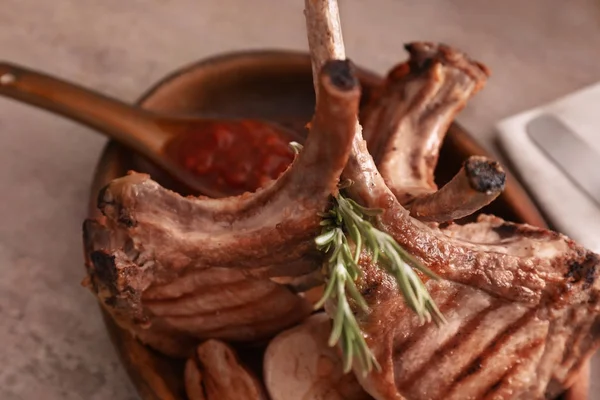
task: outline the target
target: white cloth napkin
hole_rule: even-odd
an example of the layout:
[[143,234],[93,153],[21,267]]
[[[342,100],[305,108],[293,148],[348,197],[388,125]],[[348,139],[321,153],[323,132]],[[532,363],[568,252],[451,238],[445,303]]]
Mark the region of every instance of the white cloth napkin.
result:
[[497,124],[500,145],[543,211],[556,229],[592,251],[600,253],[600,207],[572,182],[533,142],[526,133],[525,127],[528,122],[542,113],[548,113],[559,119],[599,154],[598,173],[600,173],[600,82],[544,106],[507,118]]
[[[528,136],[525,129],[528,122],[543,113],[548,113],[559,119],[591,147],[600,154],[600,82],[544,106],[524,112],[501,121],[496,126],[499,142],[505,153],[547,217],[557,230],[573,239],[590,250],[600,253],[600,207],[574,184],[536,145]],[[600,400],[600,354],[596,354],[592,361],[589,400]],[[598,162],[598,172],[600,175],[600,156]]]

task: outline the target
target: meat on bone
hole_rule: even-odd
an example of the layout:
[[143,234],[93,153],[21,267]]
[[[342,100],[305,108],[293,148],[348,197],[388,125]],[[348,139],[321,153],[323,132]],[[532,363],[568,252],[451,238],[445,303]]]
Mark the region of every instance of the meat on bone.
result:
[[[425,221],[444,222],[467,216],[493,201],[504,189],[504,173],[495,162],[481,157],[467,161],[463,170],[438,193],[434,179],[434,171],[443,139],[456,114],[465,107],[468,100],[484,86],[489,73],[485,66],[469,58],[464,54],[446,45],[419,42],[406,45],[410,59],[391,70],[384,83],[372,97],[361,116],[368,147],[385,182],[403,205],[409,209],[414,217]],[[494,186],[481,186],[469,171],[496,175],[487,179]]]
[[[452,225],[445,229],[426,224],[412,217],[400,202],[424,193],[414,188],[425,189],[437,162],[437,150],[444,132],[457,110],[464,106],[464,100],[449,104],[436,101],[434,96],[420,105],[432,114],[441,113],[440,125],[445,129],[430,137],[431,129],[424,134],[435,143],[435,153],[419,152],[416,162],[424,172],[415,177],[405,163],[410,160],[396,157],[403,147],[382,146],[381,175],[363,139],[361,127],[357,124],[350,156],[342,177],[354,183],[346,189],[354,200],[367,207],[383,209],[375,222],[379,228],[389,233],[403,248],[444,280],[425,280],[426,286],[448,321],[441,329],[431,322],[423,323],[407,306],[394,279],[370,261],[369,254],[361,254],[363,275],[358,284],[371,312],[356,315],[366,340],[382,368],[364,376],[360,370],[356,375],[365,390],[379,400],[491,399],[496,398],[531,399],[553,398],[570,385],[580,366],[600,343],[600,281],[597,277],[600,257],[578,245],[565,236],[544,229],[510,223],[494,217],[480,216],[477,222],[463,226]],[[313,65],[323,65],[326,57],[333,58],[341,56],[319,48],[326,38],[342,38],[341,31],[333,33],[324,30],[309,32],[309,37],[322,37],[323,41],[309,40]],[[338,21],[337,8],[329,6],[336,0],[316,0],[306,18]],[[443,50],[442,54],[461,54],[444,46],[423,43],[406,46],[410,50]],[[392,143],[411,145],[415,137],[410,131],[392,137]],[[425,120],[428,114],[420,113],[418,107],[405,114],[406,121]],[[471,84],[470,88],[452,87],[458,99],[469,96],[478,84]],[[339,24],[306,24],[317,28]],[[389,142],[389,132],[376,132]],[[390,174],[398,174],[399,180],[390,180]],[[478,63],[479,72],[486,72]],[[404,165],[404,169],[389,166]],[[325,306],[327,312],[336,309]]]
[[[508,398],[523,399],[551,398],[570,385],[581,364],[597,348],[600,334],[599,257],[562,235],[530,226],[509,223],[495,217],[481,216],[474,224],[440,226],[420,221],[444,221],[476,210],[503,186],[503,172],[490,160],[470,159],[450,184],[436,193],[432,178],[440,142],[448,125],[470,96],[479,89],[488,71],[449,47],[427,43],[410,44],[411,61],[390,76],[399,80],[383,88],[380,99],[401,94],[401,101],[376,103],[366,118],[368,137],[381,169],[381,175],[357,124],[359,89],[346,61],[324,62],[313,48],[329,42],[309,39],[315,70],[320,70],[317,105],[310,135],[301,154],[279,180],[256,193],[228,199],[184,198],[161,187],[141,173],[116,180],[100,193],[99,204],[105,218],[84,224],[89,285],[117,320],[145,341],[177,353],[203,337],[221,337],[228,340],[253,340],[275,334],[307,317],[308,304],[283,284],[284,278],[311,274],[319,263],[313,240],[320,227],[318,213],[328,207],[329,195],[335,194],[339,175],[353,183],[346,189],[349,196],[362,205],[384,210],[373,222],[443,280],[423,280],[448,322],[442,328],[421,321],[407,307],[394,280],[362,253],[363,274],[357,284],[371,311],[356,314],[367,341],[382,369],[363,376],[362,371],[355,375],[362,387],[377,400],[411,400]],[[310,24],[311,14],[332,2],[307,0],[307,26],[317,30],[326,27],[337,58],[344,58],[339,23],[329,23],[325,13],[319,23]],[[281,305],[278,315],[293,315],[284,325],[265,319],[264,313],[251,310],[261,303]],[[239,285],[246,289],[241,297],[224,295],[222,303],[209,289],[212,280],[229,288]],[[188,377],[204,379],[197,363],[189,362]],[[398,149],[411,149],[407,157]],[[318,40],[319,31],[308,33]]]
[[306,275],[320,267],[320,257],[314,246],[314,238],[320,231],[320,214],[328,207],[331,195],[336,193],[340,174],[346,163],[354,130],[354,123],[359,104],[360,90],[345,61],[333,61],[322,68],[318,103],[310,132],[302,152],[278,180],[257,192],[224,199],[183,197],[158,185],[145,174],[131,173],[112,182],[99,193],[98,204],[105,218],[84,223],[84,238],[89,279],[88,285],[119,323],[145,342],[170,355],[187,355],[195,339],[214,338],[249,341],[265,338],[305,318],[310,312],[309,302],[269,278]]
[[556,395],[569,386],[582,363],[598,347],[600,336],[600,282],[597,278],[600,258],[562,235],[532,226],[509,223],[495,217],[481,216],[477,222],[463,226],[453,225],[443,229],[427,225],[411,217],[382,179],[362,137],[357,130],[351,154],[343,176],[355,183],[347,189],[353,198],[365,206],[384,209],[376,221],[379,227],[393,236],[400,245],[440,277],[443,281],[426,280],[426,286],[448,321],[441,329],[431,322],[423,325],[406,305],[393,279],[369,262],[368,256],[362,258],[364,273],[360,289],[371,309],[370,314],[358,316],[363,333],[383,370],[365,376],[357,372],[357,378],[370,394],[380,400],[484,399],[491,398],[539,399]]

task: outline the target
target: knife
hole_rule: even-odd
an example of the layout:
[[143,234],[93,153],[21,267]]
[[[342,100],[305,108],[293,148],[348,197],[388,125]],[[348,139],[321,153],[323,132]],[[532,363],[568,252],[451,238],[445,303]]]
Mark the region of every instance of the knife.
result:
[[549,114],[542,114],[529,122],[526,126],[527,134],[540,149],[587,195],[600,206],[600,155],[559,119]]

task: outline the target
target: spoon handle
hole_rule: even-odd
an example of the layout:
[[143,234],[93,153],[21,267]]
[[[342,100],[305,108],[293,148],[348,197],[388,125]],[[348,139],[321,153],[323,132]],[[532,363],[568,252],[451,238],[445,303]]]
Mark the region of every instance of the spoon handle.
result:
[[0,95],[9,97],[14,99],[61,115],[84,124],[117,141],[146,155],[159,152],[169,137],[169,133],[161,130],[149,112],[126,104],[75,84],[13,64],[0,62]]

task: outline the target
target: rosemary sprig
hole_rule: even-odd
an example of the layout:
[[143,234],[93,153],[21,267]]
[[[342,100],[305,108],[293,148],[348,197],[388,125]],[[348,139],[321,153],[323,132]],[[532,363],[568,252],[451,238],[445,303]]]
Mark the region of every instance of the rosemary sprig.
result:
[[[419,271],[433,279],[440,279],[405,250],[388,234],[374,227],[370,220],[380,214],[382,210],[363,207],[340,192],[334,199],[333,207],[326,213],[321,215],[322,232],[315,240],[318,249],[329,255],[324,265],[324,274],[326,278],[326,285],[323,296],[315,305],[315,309],[321,308],[328,300],[334,305],[333,327],[329,340],[329,345],[334,346],[339,343],[343,354],[344,372],[349,372],[352,368],[353,360],[357,358],[364,375],[368,374],[374,366],[380,371],[380,366],[365,340],[350,304],[352,302],[359,312],[368,313],[369,307],[355,284],[362,274],[359,261],[363,247],[371,256],[372,262],[394,277],[407,304],[418,316],[422,322],[434,320],[438,325],[446,321],[414,269]],[[297,155],[302,149],[302,145],[293,142],[289,145]],[[353,183],[348,181],[340,185],[340,190]],[[350,245],[354,244],[354,253]]]
[[[434,320],[438,323],[442,323],[444,319],[414,268],[434,279],[439,278],[425,267],[407,252],[388,234],[375,228],[369,219],[379,214],[381,210],[366,208],[341,194],[334,198],[335,203],[331,210],[323,215],[322,232],[315,240],[318,248],[329,255],[324,267],[327,284],[323,296],[314,307],[319,308],[329,299],[336,305],[332,332],[328,342],[330,346],[340,343],[343,353],[345,373],[351,369],[354,357],[358,359],[363,373],[369,373],[374,366],[379,370],[379,365],[365,341],[355,316],[350,305],[350,300],[362,312],[369,312],[368,306],[355,285],[362,272],[358,263],[363,248],[369,252],[374,263],[394,277],[409,307],[418,315],[422,322]],[[355,245],[352,253],[350,241]]]
[[[335,316],[333,320],[333,327],[329,340],[329,346],[335,346],[339,341],[342,351],[344,367],[344,372],[350,372],[354,357],[358,359],[363,371],[370,372],[374,366],[380,370],[379,364],[367,345],[348,300],[348,296],[362,312],[368,312],[368,307],[366,301],[357,289],[355,282],[362,273],[358,264],[358,251],[353,255],[346,235],[343,229],[343,217],[338,208],[334,206],[324,217],[321,223],[323,230],[322,234],[315,239],[318,249],[330,254],[324,266],[327,283],[323,296],[315,305],[315,309],[321,308],[329,299],[335,303]],[[356,241],[358,250],[359,236]]]

